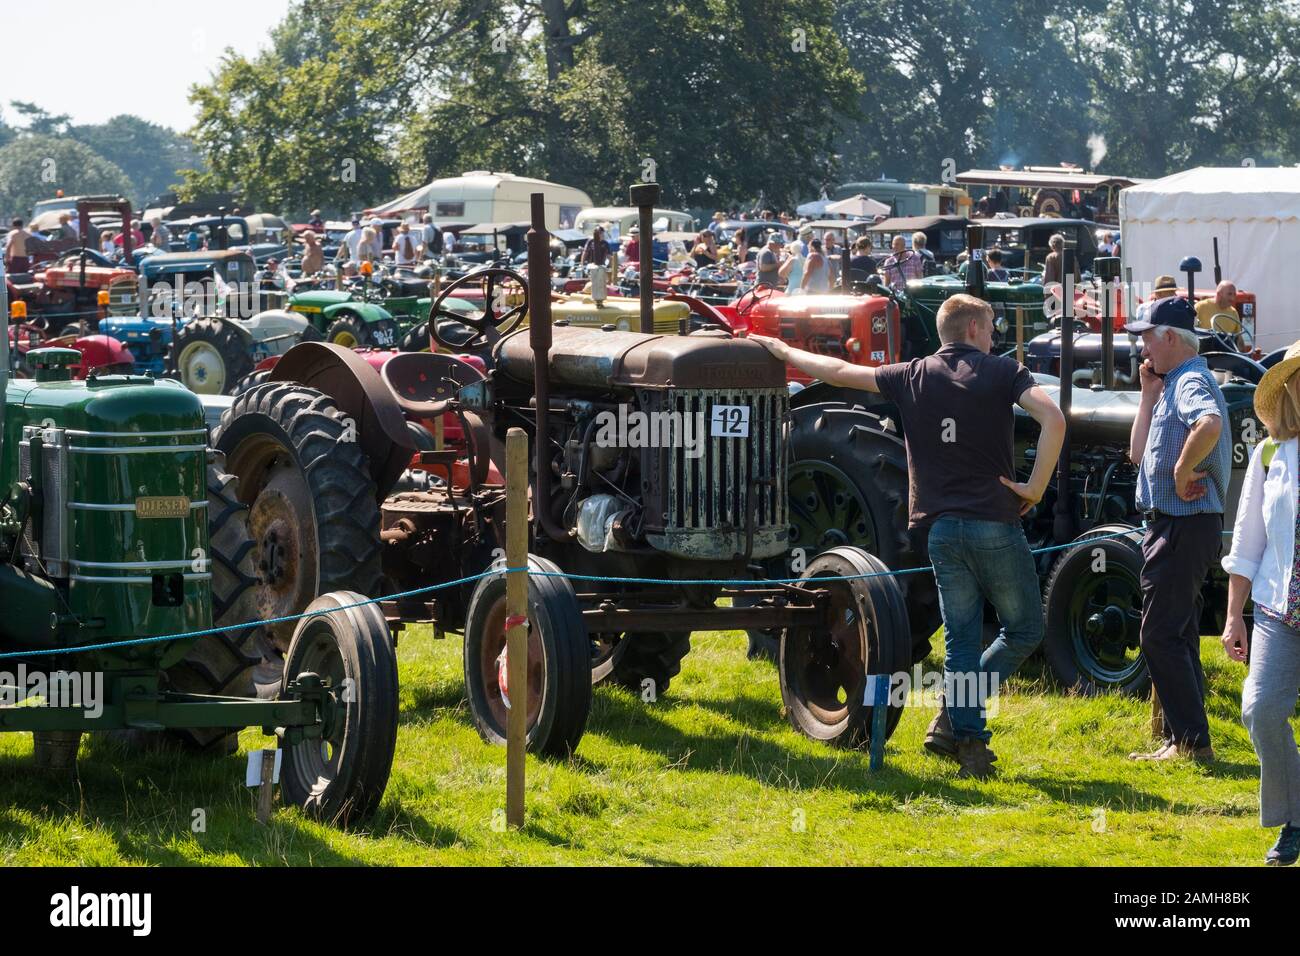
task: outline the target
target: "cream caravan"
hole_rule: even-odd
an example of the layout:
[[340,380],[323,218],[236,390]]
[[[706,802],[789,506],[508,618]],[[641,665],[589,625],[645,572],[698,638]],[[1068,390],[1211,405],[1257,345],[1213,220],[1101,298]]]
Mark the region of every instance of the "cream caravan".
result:
[[442,228],[488,223],[524,223],[530,219],[530,195],[536,191],[545,195],[546,226],[550,229],[572,229],[579,211],[591,205],[590,196],[576,188],[506,173],[471,171],[456,177],[435,180],[387,203],[367,211],[367,215],[408,217],[428,212]]

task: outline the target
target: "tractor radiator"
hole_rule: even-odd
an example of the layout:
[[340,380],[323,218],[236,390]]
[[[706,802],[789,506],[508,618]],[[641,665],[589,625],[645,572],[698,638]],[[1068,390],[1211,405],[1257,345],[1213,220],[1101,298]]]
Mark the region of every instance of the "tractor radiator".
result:
[[787,388],[746,388],[644,390],[638,395],[642,409],[654,416],[666,413],[674,438],[664,447],[642,449],[646,539],[659,550],[687,559],[728,561],[739,557],[764,558],[785,552],[788,539],[788,483],[784,428],[790,406]]

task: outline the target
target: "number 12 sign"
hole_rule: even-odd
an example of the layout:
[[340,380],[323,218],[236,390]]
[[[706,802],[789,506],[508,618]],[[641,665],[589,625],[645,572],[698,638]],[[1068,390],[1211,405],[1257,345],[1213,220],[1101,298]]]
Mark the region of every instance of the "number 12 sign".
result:
[[712,407],[710,436],[714,437],[735,438],[749,438],[750,406],[716,405]]

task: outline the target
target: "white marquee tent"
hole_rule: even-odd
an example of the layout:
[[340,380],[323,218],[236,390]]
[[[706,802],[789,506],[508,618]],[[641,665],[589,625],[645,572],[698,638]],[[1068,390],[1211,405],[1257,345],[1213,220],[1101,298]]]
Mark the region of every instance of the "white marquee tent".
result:
[[1124,269],[1140,287],[1161,274],[1176,274],[1181,286],[1184,277],[1176,271],[1181,258],[1196,255],[1204,269],[1196,278],[1198,288],[1211,288],[1214,282],[1213,241],[1217,238],[1223,278],[1257,295],[1256,340],[1265,353],[1286,346],[1300,337],[1300,308],[1289,285],[1300,266],[1300,168],[1200,167],[1126,188],[1120,193],[1119,211]]

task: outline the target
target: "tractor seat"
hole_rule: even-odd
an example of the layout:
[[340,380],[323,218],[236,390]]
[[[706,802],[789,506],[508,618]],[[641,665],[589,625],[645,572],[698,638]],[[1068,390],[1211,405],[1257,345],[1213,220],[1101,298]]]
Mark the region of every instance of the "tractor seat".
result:
[[450,355],[426,352],[408,352],[397,354],[383,365],[381,376],[390,389],[405,414],[420,419],[436,418],[445,412],[448,403],[457,393],[460,387],[483,380],[484,375],[472,366]]
[[390,294],[402,297],[410,296],[419,298],[430,295],[430,281],[407,276],[397,276],[388,279]]

